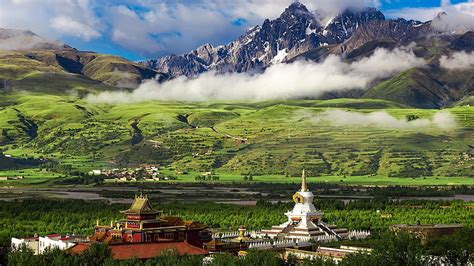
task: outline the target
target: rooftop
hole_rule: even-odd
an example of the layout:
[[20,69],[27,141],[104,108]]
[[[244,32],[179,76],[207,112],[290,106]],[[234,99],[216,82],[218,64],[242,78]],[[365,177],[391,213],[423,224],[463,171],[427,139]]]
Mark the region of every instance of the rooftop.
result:
[[158,214],[159,212],[160,211],[155,211],[149,201],[147,196],[139,195],[140,196],[136,195],[134,200],[131,206],[128,210],[122,211],[121,212],[125,214],[139,214],[137,215],[144,214]]
[[[159,242],[157,243],[138,243],[116,244],[110,245],[109,247],[112,253],[113,258],[117,260],[128,260],[133,258],[137,258],[141,260],[151,259],[159,255],[164,252],[172,250],[176,251],[180,255],[207,255],[209,252],[198,247],[193,246],[186,242]],[[70,249],[73,254],[80,254],[91,247],[91,243],[80,243]]]

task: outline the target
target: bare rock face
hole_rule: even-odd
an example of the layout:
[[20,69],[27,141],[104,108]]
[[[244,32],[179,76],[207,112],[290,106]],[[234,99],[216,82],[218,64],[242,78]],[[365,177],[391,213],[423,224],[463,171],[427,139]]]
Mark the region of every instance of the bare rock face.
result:
[[0,28],[0,50],[55,50],[72,49],[71,47],[59,41],[52,40],[39,36],[32,32],[28,30],[24,31],[22,30],[6,29]]
[[361,25],[373,21],[384,21],[385,17],[381,12],[373,8],[355,11],[347,10],[331,18],[321,19],[321,15],[311,13],[302,3],[296,2],[290,5],[276,20],[265,20],[262,25],[251,28],[245,34],[234,41],[224,46],[214,47],[210,44],[206,44],[189,53],[178,55],[172,55],[157,59],[148,60],[141,63],[160,72],[166,73],[173,77],[184,75],[190,77],[194,77],[205,71],[215,71],[219,73],[232,72],[256,72],[271,65],[287,61],[301,54],[318,47],[342,43],[349,38]]
[[450,47],[454,50],[461,51],[471,52],[474,51],[474,31],[468,31],[454,40],[452,42]]
[[423,23],[418,21],[399,19],[395,20],[383,21],[371,21],[363,24],[356,30],[352,36],[336,47],[336,49],[332,52],[340,54],[349,54],[369,43],[378,42],[388,43],[390,42],[396,45],[406,45],[415,40],[421,36],[428,34],[432,31],[430,26],[430,22]]

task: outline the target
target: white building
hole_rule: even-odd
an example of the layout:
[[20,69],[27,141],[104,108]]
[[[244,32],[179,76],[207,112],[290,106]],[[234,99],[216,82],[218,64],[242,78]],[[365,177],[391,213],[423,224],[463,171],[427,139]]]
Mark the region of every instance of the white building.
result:
[[42,254],[49,249],[56,249],[65,250],[72,247],[79,242],[85,241],[85,239],[81,237],[73,236],[64,236],[60,234],[53,234],[45,236],[37,236],[29,238],[11,238],[11,246],[12,250],[16,250],[21,248],[24,244],[25,246],[33,251],[35,255]]
[[98,169],[99,170],[92,170],[88,173],[91,175],[97,176],[102,174],[102,170]]
[[319,241],[328,237],[332,237],[336,239],[341,239],[347,237],[349,233],[347,229],[337,229],[333,226],[328,225],[322,222],[323,212],[319,210],[317,210],[313,204],[314,195],[308,188],[305,171],[303,169],[302,178],[301,190],[297,192],[292,196],[295,203],[293,210],[287,212],[284,214],[288,217],[288,221],[278,226],[274,226],[269,230],[262,230],[260,235],[263,237],[277,238],[294,239],[306,240],[311,239]]
[[33,251],[35,255],[39,255],[39,237],[35,235],[34,237],[24,238],[11,238],[11,248],[13,251],[21,249],[23,246]]

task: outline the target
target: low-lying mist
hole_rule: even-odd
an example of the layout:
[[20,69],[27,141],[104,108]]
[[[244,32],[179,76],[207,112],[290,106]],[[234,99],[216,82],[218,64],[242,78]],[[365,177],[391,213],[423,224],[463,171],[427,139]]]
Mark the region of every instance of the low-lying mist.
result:
[[460,51],[462,52],[456,52],[449,56],[449,57],[445,55],[441,56],[440,61],[440,66],[446,69],[453,70],[460,70],[473,69],[474,67],[474,52],[468,53],[464,51]]
[[397,118],[384,111],[379,111],[368,113],[357,112],[335,109],[333,110],[327,110],[319,114],[315,114],[307,111],[298,111],[295,115],[295,119],[300,121],[305,120],[315,124],[328,123],[332,126],[339,127],[349,126],[352,127],[374,127],[390,129],[413,129],[436,128],[444,130],[448,130],[456,128],[456,121],[454,115],[447,111],[439,111],[435,113],[431,119],[427,118],[420,118],[414,117],[410,120],[407,118]]
[[258,100],[281,99],[294,99],[319,96],[325,92],[352,89],[365,89],[374,79],[385,78],[408,69],[426,64],[424,60],[415,56],[410,47],[392,50],[378,49],[371,56],[352,63],[346,63],[339,56],[331,55],[322,62],[318,63],[307,61],[299,61],[289,64],[278,64],[267,68],[265,72],[260,74],[237,73],[219,74],[212,72],[203,73],[197,78],[179,77],[161,84],[154,80],[147,80],[132,92],[104,92],[94,95],[88,95],[87,100],[94,103],[117,103],[138,102],[152,100],[208,101],[209,100]]

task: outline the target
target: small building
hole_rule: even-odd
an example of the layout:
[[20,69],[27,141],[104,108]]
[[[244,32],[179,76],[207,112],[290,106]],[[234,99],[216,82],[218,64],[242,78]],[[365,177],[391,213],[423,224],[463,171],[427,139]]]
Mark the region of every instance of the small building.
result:
[[96,170],[92,170],[88,173],[91,175],[98,176],[102,174],[102,170],[98,169]]
[[310,251],[298,249],[289,248],[285,249],[284,256],[285,259],[288,259],[289,256],[294,256],[298,260],[303,260],[307,259],[310,260],[318,258],[328,259],[332,259],[335,263],[339,263],[341,261],[350,254],[357,253],[371,253],[373,249],[364,248],[349,246],[341,246],[338,248],[323,247],[319,246],[316,251]]
[[60,234],[51,234],[53,235],[48,235],[43,237],[39,236],[39,254],[43,254],[47,249],[56,249],[65,250],[70,248],[74,246],[78,243],[80,243],[86,241],[82,236],[64,236]]
[[218,239],[214,239],[208,242],[203,244],[204,249],[214,253],[218,252],[222,252],[225,251],[225,247],[226,243],[223,242]]
[[421,238],[424,243],[431,238],[440,237],[447,235],[453,234],[455,231],[459,230],[464,227],[462,224],[424,224],[426,225],[418,224],[416,225],[402,224],[391,225],[390,229],[395,232],[400,231],[412,233],[416,235]]
[[39,237],[36,235],[32,237],[18,238],[11,238],[11,250],[14,251],[19,250],[24,247],[25,247],[33,251],[34,255],[39,255]]
[[64,236],[60,234],[52,234],[44,236],[38,236],[23,238],[11,238],[11,246],[12,250],[16,250],[20,249],[24,246],[29,249],[33,251],[35,255],[43,254],[46,250],[51,249],[56,249],[65,250],[70,248],[78,243],[86,241],[83,237],[79,236]]
[[20,180],[24,179],[24,176],[11,176],[7,177],[3,176],[1,178],[0,176],[0,181],[16,180]]

